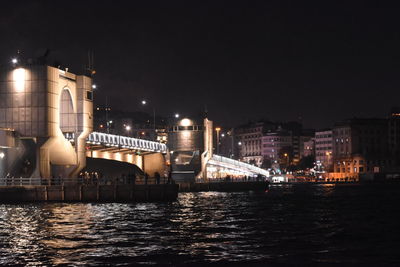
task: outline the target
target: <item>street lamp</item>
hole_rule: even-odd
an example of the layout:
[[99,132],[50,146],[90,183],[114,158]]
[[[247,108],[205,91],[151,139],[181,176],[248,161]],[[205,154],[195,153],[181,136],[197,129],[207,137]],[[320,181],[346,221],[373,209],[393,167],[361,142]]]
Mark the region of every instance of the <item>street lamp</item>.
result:
[[[153,125],[154,137],[153,137],[155,141],[156,139],[156,129],[155,122],[156,124],[155,119],[155,109],[153,105]],[[147,101],[146,100],[142,100],[141,102],[143,106],[147,104]]]
[[180,116],[177,112],[174,116],[175,118],[179,118]]
[[14,58],[10,61],[14,64],[17,64],[18,63],[18,59],[16,58]]
[[128,137],[130,134],[131,126],[129,125],[125,125],[125,129],[128,133]]
[[219,153],[219,136],[220,138],[219,133],[221,129],[220,127],[216,127],[216,130],[215,128],[217,135],[217,156]]
[[289,164],[289,158],[288,153],[284,153],[284,157],[286,158],[286,168],[288,168]]

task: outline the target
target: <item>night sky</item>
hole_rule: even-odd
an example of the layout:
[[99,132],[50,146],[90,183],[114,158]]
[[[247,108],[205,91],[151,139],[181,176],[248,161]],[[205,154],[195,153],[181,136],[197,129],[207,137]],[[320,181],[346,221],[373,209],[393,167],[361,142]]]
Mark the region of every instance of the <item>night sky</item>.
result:
[[[89,49],[94,51],[96,74],[94,78],[98,88],[95,95],[96,104],[103,105],[107,95],[111,107],[133,111],[150,111],[154,105],[158,114],[169,116],[176,112],[189,116],[199,114],[207,106],[211,119],[224,126],[231,126],[262,118],[273,120],[302,120],[306,127],[330,127],[334,121],[356,116],[382,117],[387,115],[391,106],[399,105],[400,93],[400,23],[399,8],[382,1],[375,4],[345,1],[319,1],[306,4],[301,1],[78,1],[3,1],[0,10],[0,64],[8,64],[19,48],[27,58],[41,56],[47,48],[51,49],[50,60],[60,60],[73,73],[82,73]],[[141,107],[139,101],[146,98],[150,105],[146,108]]]

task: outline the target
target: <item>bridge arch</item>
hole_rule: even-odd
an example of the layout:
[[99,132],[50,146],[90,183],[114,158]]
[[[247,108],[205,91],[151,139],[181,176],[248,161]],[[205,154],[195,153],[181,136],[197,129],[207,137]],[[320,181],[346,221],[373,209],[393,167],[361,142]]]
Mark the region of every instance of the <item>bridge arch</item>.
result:
[[77,115],[74,110],[74,106],[70,90],[67,86],[61,91],[60,98],[60,109],[59,113],[60,119],[60,128],[63,133],[74,132],[78,131],[77,130]]

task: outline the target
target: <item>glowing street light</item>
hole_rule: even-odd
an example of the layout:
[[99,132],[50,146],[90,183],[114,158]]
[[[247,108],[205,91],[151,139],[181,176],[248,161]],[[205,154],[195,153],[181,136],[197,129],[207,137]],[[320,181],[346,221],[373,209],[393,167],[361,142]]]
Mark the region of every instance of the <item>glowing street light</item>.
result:
[[286,168],[288,168],[289,164],[289,158],[288,153],[284,153],[284,157],[286,158]]
[[97,87],[97,85],[96,84],[92,84],[92,89],[96,89]]
[[[153,104],[153,126],[154,140],[158,139],[157,138],[156,129],[156,121],[155,108]],[[145,100],[143,100],[141,101],[142,105],[146,105],[147,103],[147,101]]]
[[217,135],[217,156],[219,153],[219,137],[220,139],[219,133],[221,129],[220,127],[216,127],[216,130],[215,128]]
[[18,63],[18,59],[16,58],[14,58],[10,61],[14,64],[17,64]]
[[130,132],[129,131],[131,130],[131,126],[130,125],[126,125],[125,127],[126,131]]
[[175,116],[175,118],[179,118],[181,116],[177,113],[173,116]]

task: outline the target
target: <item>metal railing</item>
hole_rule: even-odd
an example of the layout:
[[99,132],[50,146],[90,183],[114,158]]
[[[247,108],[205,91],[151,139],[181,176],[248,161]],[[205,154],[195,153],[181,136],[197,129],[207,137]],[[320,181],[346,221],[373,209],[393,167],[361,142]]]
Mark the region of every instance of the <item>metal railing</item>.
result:
[[[95,144],[102,145],[110,147],[115,147],[131,149],[154,152],[167,153],[167,147],[165,144],[157,142],[141,139],[123,136],[104,133],[96,132],[92,132],[85,141],[90,144]],[[75,141],[75,133],[65,133],[66,140]]]
[[211,159],[209,160],[209,164],[220,166],[250,173],[256,175],[260,174],[261,175],[268,177],[269,175],[269,171],[263,169],[247,163],[242,162],[228,158],[221,156],[217,155],[213,155]]

